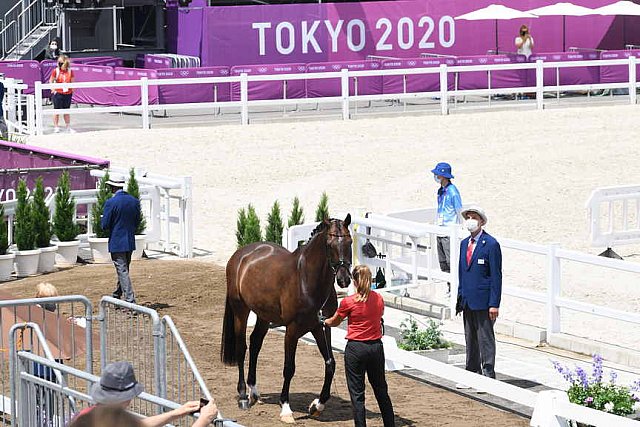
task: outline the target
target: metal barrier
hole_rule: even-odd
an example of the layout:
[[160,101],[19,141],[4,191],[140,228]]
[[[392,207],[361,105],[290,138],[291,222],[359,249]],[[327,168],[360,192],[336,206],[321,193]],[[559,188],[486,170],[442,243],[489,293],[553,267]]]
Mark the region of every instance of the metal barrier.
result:
[[591,193],[586,206],[588,213],[590,240],[592,246],[602,246],[608,248],[619,245],[640,243],[640,185],[628,185],[626,186],[618,186],[597,188]]
[[[23,323],[42,325],[39,329],[51,347],[50,353],[53,358],[69,366],[89,372],[93,372],[93,353],[92,306],[90,301],[84,296],[66,296],[62,297],[36,298],[13,300],[0,300],[0,342],[3,348],[0,357],[0,412],[7,414],[14,414],[10,402],[10,367],[8,363],[10,354],[10,337],[7,333],[11,325]],[[30,331],[21,333],[16,342],[20,349],[42,356],[44,349],[37,337]],[[41,369],[37,372],[42,376],[52,376],[51,371]],[[7,425],[7,419],[3,417],[0,421],[1,425]],[[71,387],[79,387],[82,385],[73,383]],[[42,307],[49,307],[54,311],[49,311]]]

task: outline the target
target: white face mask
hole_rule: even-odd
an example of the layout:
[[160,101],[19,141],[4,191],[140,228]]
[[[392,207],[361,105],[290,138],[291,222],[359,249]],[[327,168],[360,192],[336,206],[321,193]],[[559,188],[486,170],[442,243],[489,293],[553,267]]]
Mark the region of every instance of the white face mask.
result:
[[56,50],[57,48],[57,44],[50,44],[50,49],[52,50]]
[[441,184],[441,179],[436,175],[434,175],[434,181],[439,184]]
[[479,228],[479,224],[478,220],[470,218],[471,219],[466,219],[464,223],[464,227],[470,232],[472,233],[476,232]]

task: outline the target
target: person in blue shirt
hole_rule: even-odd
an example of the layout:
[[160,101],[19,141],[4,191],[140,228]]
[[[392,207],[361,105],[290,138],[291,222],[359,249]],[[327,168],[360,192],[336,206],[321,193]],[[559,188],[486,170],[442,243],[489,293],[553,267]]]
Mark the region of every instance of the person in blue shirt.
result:
[[135,231],[141,220],[140,213],[140,203],[138,199],[130,195],[123,190],[125,180],[113,178],[106,182],[115,194],[104,204],[104,211],[101,221],[101,227],[109,232],[108,248],[116,270],[118,279],[117,287],[112,296],[119,299],[124,296],[125,301],[135,304],[135,297],[129,274],[129,269],[132,253],[135,249]]
[[[454,178],[451,165],[445,162],[440,162],[430,171],[434,174],[434,179],[440,186],[437,192],[437,200],[436,225],[445,226],[460,224],[461,220],[462,203],[460,193],[457,188],[450,180]],[[450,240],[449,236],[437,236],[437,252],[441,271],[450,273]],[[448,295],[450,292],[450,283],[447,283],[448,287]]]

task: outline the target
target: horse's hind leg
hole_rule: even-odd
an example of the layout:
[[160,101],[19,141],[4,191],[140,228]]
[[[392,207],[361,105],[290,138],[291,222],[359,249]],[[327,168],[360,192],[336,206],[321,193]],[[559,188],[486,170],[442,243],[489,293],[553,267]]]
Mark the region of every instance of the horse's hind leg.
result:
[[258,356],[262,346],[264,338],[268,331],[269,327],[269,322],[258,318],[253,331],[250,336],[250,340],[249,353],[250,357],[249,364],[249,369],[247,381],[250,391],[250,403],[252,404],[257,402],[261,399],[256,385],[257,383],[256,375]]
[[325,362],[325,366],[324,381],[321,393],[319,399],[315,399],[309,406],[309,411],[310,415],[317,416],[324,410],[325,404],[330,399],[330,389],[335,371],[336,363],[330,346],[331,340],[331,332],[330,328],[326,328],[319,325],[311,331],[314,337]]
[[246,385],[244,375],[244,363],[246,351],[246,333],[247,321],[249,313],[249,309],[243,304],[236,304],[234,307],[235,318],[234,316],[234,329],[236,337],[236,357],[239,375],[237,389],[239,397],[238,398],[238,406],[242,409],[249,409],[249,400],[246,391]]

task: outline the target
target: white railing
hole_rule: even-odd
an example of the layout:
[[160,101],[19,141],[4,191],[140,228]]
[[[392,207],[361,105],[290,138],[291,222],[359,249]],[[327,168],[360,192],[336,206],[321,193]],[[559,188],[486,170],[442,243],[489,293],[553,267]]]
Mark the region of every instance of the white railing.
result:
[[587,203],[590,230],[590,241],[592,246],[602,246],[609,248],[615,245],[640,243],[640,185],[629,185],[627,186],[605,187],[594,190],[591,194]]
[[[577,61],[567,62],[544,62],[539,60],[534,63],[498,64],[471,66],[448,66],[444,63],[438,67],[425,68],[352,71],[344,69],[339,72],[309,73],[270,75],[248,75],[244,73],[239,76],[178,79],[149,79],[114,81],[69,83],[65,85],[36,82],[37,134],[43,134],[43,118],[57,113],[53,110],[42,108],[42,90],[58,88],[139,87],[141,92],[141,105],[97,107],[89,109],[67,109],[64,114],[89,114],[113,112],[131,112],[142,113],[142,129],[149,129],[150,125],[149,114],[153,111],[174,109],[179,110],[228,107],[239,109],[242,125],[249,124],[249,108],[260,106],[295,106],[307,104],[340,103],[343,121],[350,118],[350,106],[352,102],[365,101],[383,101],[391,98],[399,100],[439,97],[441,114],[445,115],[449,113],[449,98],[474,95],[479,96],[488,96],[491,103],[491,95],[536,92],[536,109],[544,109],[544,91],[570,91],[625,88],[629,90],[629,104],[636,104],[636,89],[638,85],[636,78],[636,58],[632,56],[627,59]],[[149,86],[167,85],[235,83],[240,83],[240,101],[174,104],[149,104]],[[312,80],[328,78],[341,80],[341,95],[333,97],[303,98],[267,100],[248,100],[248,86],[250,82]],[[440,89],[434,92],[358,95],[350,96],[349,91],[349,81],[364,77],[383,76],[406,76],[420,74],[440,74]],[[557,78],[561,69],[580,67],[599,67],[602,66],[628,66],[629,82],[570,85],[560,85],[558,80],[556,85],[545,86],[543,78],[545,69],[555,69]],[[535,86],[527,86],[508,88],[490,88],[491,72],[507,70],[535,70]],[[488,89],[462,90],[448,90],[448,74],[458,75],[461,73],[487,71]]]
[[[35,95],[23,95],[23,91],[27,89],[27,85],[20,80],[9,78],[0,78],[0,80],[5,87],[6,92],[3,101],[3,111],[5,120],[9,133],[33,135],[35,132]],[[23,108],[26,104],[26,116],[25,118]]]
[[[146,173],[139,169],[136,174],[136,178],[140,186],[140,197],[144,215],[147,221],[146,235],[145,240],[148,248],[170,253],[174,253],[183,258],[193,258],[193,247],[192,188],[191,177],[183,177],[175,178],[167,176]],[[83,207],[86,212],[86,218],[81,219],[86,225],[87,232],[77,236],[85,247],[88,237],[93,236],[92,221],[92,207],[97,201],[97,189],[71,190],[77,207]],[[2,202],[8,219],[9,233],[9,243],[12,244],[13,224],[17,200]],[[46,201],[52,217],[55,213],[55,191]],[[124,176],[128,176],[128,170],[120,168],[111,168],[110,171],[118,173]],[[90,174],[101,177],[106,172],[102,170],[92,170]]]
[[[411,279],[411,284],[398,286],[388,285],[384,291],[392,291],[418,286],[418,279],[435,280],[451,283],[450,309],[454,312],[458,285],[458,266],[460,254],[459,242],[467,234],[457,227],[440,227],[424,223],[411,221],[374,214],[366,218],[356,216],[352,217],[352,229],[354,261],[374,267],[384,267],[390,272],[398,272],[409,275]],[[531,255],[541,255],[546,257],[546,264],[544,273],[546,277],[546,291],[536,291],[520,288],[503,282],[502,294],[546,305],[545,327],[548,337],[561,331],[561,308],[592,315],[640,325],[640,313],[629,312],[580,301],[561,296],[562,284],[561,264],[563,260],[631,273],[640,274],[640,264],[621,260],[605,258],[577,251],[562,249],[556,244],[544,245],[504,238],[497,238],[503,248],[524,252]],[[450,236],[450,257],[451,273],[440,272],[435,245],[427,242],[434,242],[437,235]],[[300,240],[306,241],[315,224],[307,224],[289,228],[283,240],[284,246],[291,250],[295,248]],[[368,258],[362,254],[362,246],[367,239],[381,243],[377,250],[387,255],[386,259]],[[420,215],[418,210],[413,210],[411,215]],[[366,232],[368,226],[372,231]]]

